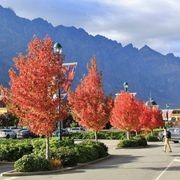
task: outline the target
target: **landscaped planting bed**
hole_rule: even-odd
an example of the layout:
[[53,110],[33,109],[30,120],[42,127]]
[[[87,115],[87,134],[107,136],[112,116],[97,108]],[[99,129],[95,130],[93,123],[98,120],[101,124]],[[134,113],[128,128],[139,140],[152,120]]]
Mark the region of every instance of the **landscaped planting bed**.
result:
[[17,141],[19,140],[10,140],[12,141],[5,140],[0,143],[1,150],[0,155],[1,161],[16,161],[14,165],[14,169],[19,172],[24,172],[41,171],[61,168],[64,167],[69,167],[77,165],[79,163],[84,163],[88,162],[104,157],[108,155],[108,149],[103,143],[90,141],[84,141],[76,145],[73,140],[67,138],[61,141],[56,138],[50,138],[50,147],[51,159],[46,161],[45,156],[45,139],[39,138],[40,139],[27,140],[23,141],[23,140]]

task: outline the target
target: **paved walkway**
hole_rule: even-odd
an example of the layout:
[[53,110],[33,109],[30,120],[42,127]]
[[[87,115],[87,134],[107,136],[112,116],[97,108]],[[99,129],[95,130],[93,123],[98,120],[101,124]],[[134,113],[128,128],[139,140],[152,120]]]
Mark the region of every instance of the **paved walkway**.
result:
[[[33,179],[34,180],[44,180],[48,179],[57,180],[113,180],[171,180],[180,180],[180,144],[171,143],[173,152],[171,153],[163,153],[163,146],[162,142],[154,143],[149,143],[150,146],[148,148],[126,149],[115,149],[116,145],[119,141],[112,141],[108,140],[103,142],[107,144],[110,150],[109,152],[112,156],[110,159],[94,164],[70,171],[66,172],[49,175],[33,176]],[[16,179],[23,180],[31,180],[32,176],[25,177],[1,177],[1,179],[6,180]]]

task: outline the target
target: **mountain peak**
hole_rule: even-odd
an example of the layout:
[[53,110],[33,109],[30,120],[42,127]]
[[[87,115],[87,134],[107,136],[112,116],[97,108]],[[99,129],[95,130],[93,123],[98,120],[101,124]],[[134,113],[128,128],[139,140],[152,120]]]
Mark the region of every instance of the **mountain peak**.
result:
[[126,49],[130,49],[134,48],[132,43],[130,43],[125,46],[123,47]]
[[159,55],[157,56],[161,55],[162,55],[162,54],[150,48],[149,46],[145,45],[143,47],[139,49],[139,52],[145,55]]
[[43,25],[41,26],[46,25],[51,25],[52,27],[52,24],[45,20],[39,17],[40,18],[36,18],[32,20],[32,22],[38,25]]
[[153,51],[149,46],[145,45],[143,47],[138,50],[143,51],[147,51],[148,50]]
[[170,58],[174,58],[175,57],[173,53],[169,53],[165,55]]
[[16,16],[15,12],[10,8],[5,8],[0,5],[0,13],[1,15],[12,16]]

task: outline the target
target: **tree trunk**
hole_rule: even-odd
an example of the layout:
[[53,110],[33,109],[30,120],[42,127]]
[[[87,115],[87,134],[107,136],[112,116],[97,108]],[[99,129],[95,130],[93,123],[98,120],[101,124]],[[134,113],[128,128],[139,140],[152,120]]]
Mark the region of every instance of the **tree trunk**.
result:
[[130,139],[130,132],[128,131],[126,131],[126,135],[128,140]]
[[151,130],[151,134],[153,137],[153,130]]
[[135,131],[137,137],[138,134],[138,133],[139,132]]
[[46,159],[49,160],[49,153],[50,155],[49,148],[49,137],[46,137]]
[[97,131],[95,131],[95,142],[98,142],[97,133]]

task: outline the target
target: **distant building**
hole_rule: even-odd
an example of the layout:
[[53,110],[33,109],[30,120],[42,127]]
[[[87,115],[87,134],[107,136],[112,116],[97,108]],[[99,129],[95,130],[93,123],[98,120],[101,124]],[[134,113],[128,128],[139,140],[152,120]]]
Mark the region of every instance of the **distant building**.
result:
[[7,109],[5,105],[2,101],[1,99],[0,102],[0,115],[7,112]]
[[3,96],[0,90],[0,115],[6,113],[7,111],[6,105],[5,104],[2,99],[3,99]]
[[158,109],[159,105],[154,101],[154,99],[150,97],[148,101],[146,101],[145,105],[152,108],[153,107],[157,107]]
[[170,122],[173,122],[171,123],[175,126],[180,126],[180,109],[162,109],[163,120]]

